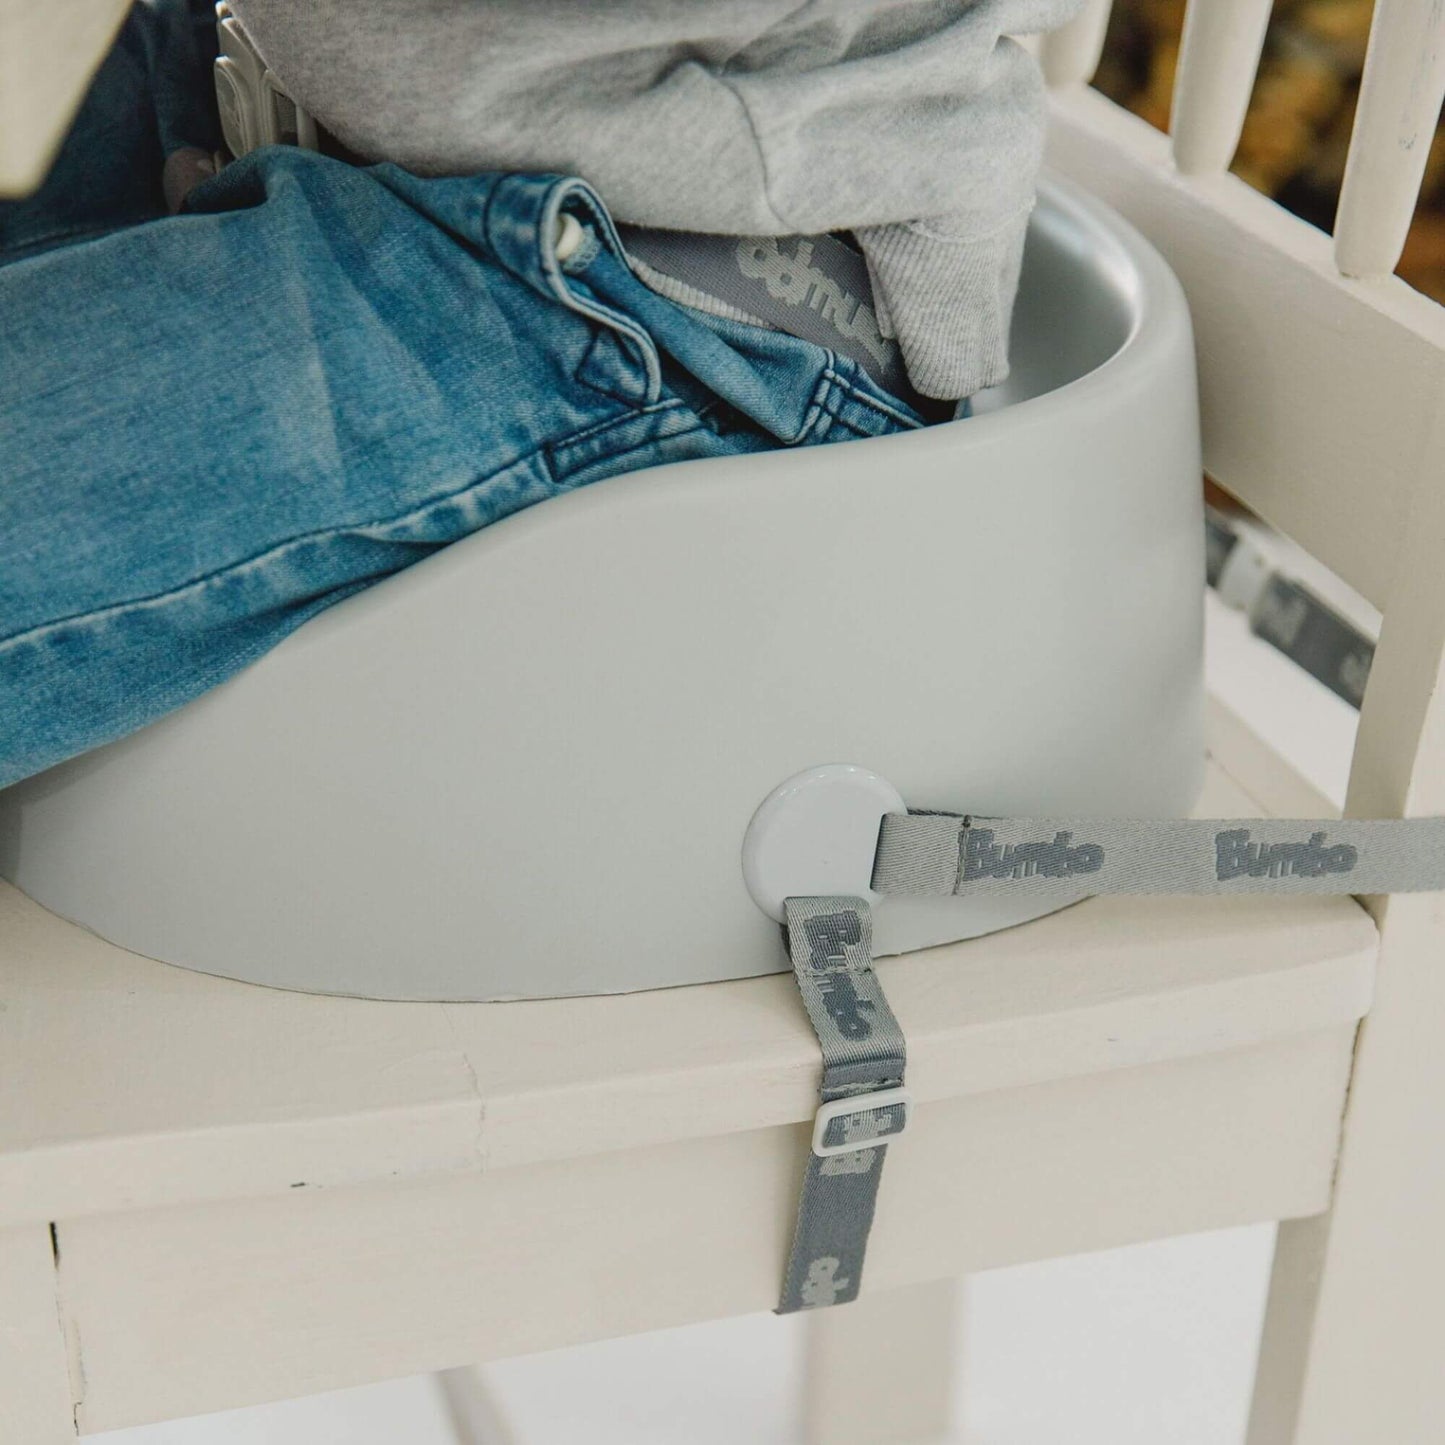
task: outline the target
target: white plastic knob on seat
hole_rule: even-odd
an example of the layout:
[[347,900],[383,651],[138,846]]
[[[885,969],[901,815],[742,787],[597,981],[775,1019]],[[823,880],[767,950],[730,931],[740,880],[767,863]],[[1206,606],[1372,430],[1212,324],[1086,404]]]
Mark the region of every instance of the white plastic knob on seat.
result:
[[847,763],[813,767],[789,778],[764,799],[753,816],[743,839],[742,867],[745,884],[754,902],[767,916],[782,922],[786,898],[806,896],[854,896],[877,902],[870,885],[881,819],[887,813],[908,811],[902,797],[890,783],[865,768]]

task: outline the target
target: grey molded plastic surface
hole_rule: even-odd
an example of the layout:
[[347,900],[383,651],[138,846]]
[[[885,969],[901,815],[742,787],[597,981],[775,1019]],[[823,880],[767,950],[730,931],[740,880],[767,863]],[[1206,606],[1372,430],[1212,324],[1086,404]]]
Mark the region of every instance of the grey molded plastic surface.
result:
[[[519,514],[321,615],[242,675],[139,734],[0,793],[0,871],[51,909],[139,953],[236,978],[301,989],[396,998],[478,999],[622,991],[783,970],[778,928],[752,905],[741,878],[739,846],[753,809],[782,780],[816,763],[855,762],[891,780],[914,805],[1018,815],[1177,815],[1192,805],[1201,769],[1202,522],[1195,380],[1189,318],[1179,286],[1158,255],[1110,211],[1068,186],[1048,184],[1031,230],[1008,385],[978,399],[977,417],[914,434],[813,449],[667,466],[600,483]],[[988,932],[1038,914],[1038,905],[885,899],[877,911],[882,952]]]

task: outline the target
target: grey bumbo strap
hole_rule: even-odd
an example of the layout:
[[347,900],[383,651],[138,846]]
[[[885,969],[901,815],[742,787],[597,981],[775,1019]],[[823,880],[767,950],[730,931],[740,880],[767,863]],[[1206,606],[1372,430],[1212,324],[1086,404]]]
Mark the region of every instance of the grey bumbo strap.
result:
[[1101,894],[1232,894],[1326,893],[1377,894],[1445,889],[1445,817],[1399,820],[1162,820],[1014,818],[912,813],[883,816],[871,885],[878,895],[1003,897],[1025,890],[1066,899]]
[[782,1313],[849,1302],[857,1297],[886,1149],[886,1140],[902,1132],[907,1122],[908,1102],[903,1086],[905,1041],[871,965],[871,912],[867,901],[854,897],[788,898],[784,925],[796,981],[823,1053],[822,1100],[802,1188],[792,1247],[777,1312]]
[[[1098,894],[1377,894],[1445,889],[1445,817],[1393,820],[1209,820],[1018,818],[915,812],[883,815],[870,884],[882,896],[1005,896],[1025,890],[1060,903]],[[850,897],[788,897],[784,925],[796,981],[823,1051],[822,1099],[778,1312],[845,1303],[857,1297],[888,1139],[902,1132],[907,1122],[904,1039],[871,966],[871,914],[864,898]]]

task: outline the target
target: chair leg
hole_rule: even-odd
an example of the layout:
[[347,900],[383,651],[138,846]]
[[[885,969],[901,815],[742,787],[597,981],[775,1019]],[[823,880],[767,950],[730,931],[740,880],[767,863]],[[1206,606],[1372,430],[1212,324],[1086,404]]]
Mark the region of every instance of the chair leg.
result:
[[67,1353],[62,1333],[57,1298],[56,1264],[49,1230],[44,1224],[0,1230],[0,1440],[28,1445],[73,1445],[77,1438]]
[[1445,1216],[1445,1161],[1440,1122],[1445,1092],[1445,1051],[1438,1038],[1439,1020],[1445,1017],[1445,970],[1439,962],[1439,940],[1445,928],[1445,897],[1400,894],[1383,905],[1381,954],[1375,1003],[1360,1030],[1330,1215],[1282,1228],[1262,1348],[1249,1445],[1353,1445],[1376,1441],[1393,1445],[1430,1445],[1445,1438],[1445,1372],[1440,1365],[1445,1336],[1445,1253],[1440,1244],[1440,1225]]
[[1294,1441],[1317,1304],[1330,1216],[1281,1222],[1277,1236],[1246,1445],[1290,1445]]
[[852,1304],[807,1315],[804,1410],[807,1445],[932,1445],[948,1440],[953,1419],[954,1380],[958,1354],[963,1282],[953,1279],[865,1294]]

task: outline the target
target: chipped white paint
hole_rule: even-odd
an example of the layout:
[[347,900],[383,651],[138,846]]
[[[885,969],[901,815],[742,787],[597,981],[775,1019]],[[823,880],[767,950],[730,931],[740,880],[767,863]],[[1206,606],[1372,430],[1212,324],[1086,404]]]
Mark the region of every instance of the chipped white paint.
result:
[[[788,1245],[808,1131],[789,1125],[463,1176],[78,1218],[61,1226],[63,1285],[82,1345],[85,1386],[81,1423],[88,1432],[773,1307]],[[1312,1214],[1326,1207],[1354,1029],[1349,1024],[1216,1051],[998,1092],[920,1104],[909,1149],[891,1149],[866,1267],[869,1293],[1025,1260],[1276,1217]],[[1150,1002],[1137,999],[1127,1035],[1114,1034],[1122,1058],[1149,1029]],[[1073,1012],[1068,998],[1040,993],[1035,1005]],[[940,1009],[968,987],[965,979],[935,996]],[[1022,970],[1015,997],[1038,986],[1033,969]],[[978,1053],[996,1048],[985,1026],[971,1041]],[[1151,955],[1178,982],[1162,944]],[[1152,940],[1147,928],[1134,933],[1140,954]]]
[[1369,277],[1389,275],[1399,260],[1417,202],[1429,150],[1445,96],[1445,0],[1376,0],[1368,51],[1335,228],[1335,254],[1340,271],[1347,276]]
[[74,1404],[50,1230],[44,1223],[0,1230],[0,1440],[7,1445],[58,1445],[75,1439]]

